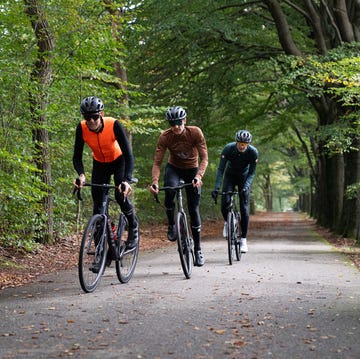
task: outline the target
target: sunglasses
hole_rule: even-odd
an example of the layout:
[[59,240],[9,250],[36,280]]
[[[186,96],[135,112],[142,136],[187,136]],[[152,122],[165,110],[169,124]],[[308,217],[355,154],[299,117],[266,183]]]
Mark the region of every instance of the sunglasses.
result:
[[179,119],[175,120],[169,121],[170,126],[181,126],[183,122],[183,120]]
[[97,113],[91,113],[89,114],[84,114],[84,118],[86,121],[90,121],[92,118],[95,122],[96,121],[101,117],[101,114]]

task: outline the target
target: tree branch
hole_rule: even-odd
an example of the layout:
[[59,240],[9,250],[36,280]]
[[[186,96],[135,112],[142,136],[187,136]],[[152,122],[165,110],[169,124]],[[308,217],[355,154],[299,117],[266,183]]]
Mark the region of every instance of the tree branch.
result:
[[286,17],[282,11],[280,4],[277,0],[264,0],[264,2],[267,6],[269,11],[274,19],[280,43],[283,49],[287,55],[302,56],[302,53],[297,47],[293,40],[289,26]]

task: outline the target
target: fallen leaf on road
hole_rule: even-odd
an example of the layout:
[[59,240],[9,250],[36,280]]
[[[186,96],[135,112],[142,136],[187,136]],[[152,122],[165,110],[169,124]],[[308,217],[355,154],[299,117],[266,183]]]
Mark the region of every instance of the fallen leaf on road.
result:
[[226,332],[226,329],[219,329],[214,331],[216,332],[214,333],[222,335],[223,334]]

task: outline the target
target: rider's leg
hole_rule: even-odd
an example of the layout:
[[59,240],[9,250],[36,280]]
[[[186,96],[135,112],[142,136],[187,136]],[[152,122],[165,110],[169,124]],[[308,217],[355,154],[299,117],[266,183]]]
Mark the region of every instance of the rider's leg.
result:
[[[167,236],[170,241],[175,241],[177,237],[175,225],[175,217],[174,219],[175,211],[175,204],[174,200],[176,195],[175,191],[165,191],[165,198],[164,203],[166,210],[166,214],[168,222],[168,231]],[[175,167],[169,164],[167,164],[165,168],[164,181],[164,186],[168,186],[173,187],[179,185],[180,178]]]
[[[224,221],[223,233],[223,237],[227,238],[227,218],[231,201],[231,196],[228,194],[224,195],[222,195],[221,202],[221,211]],[[234,189],[234,185],[227,175],[225,174],[223,182],[222,191],[223,192],[232,192]]]
[[241,192],[239,193],[241,221],[240,224],[241,231],[240,248],[241,252],[245,253],[248,251],[247,242],[247,235],[249,223],[249,191],[245,192]]
[[201,219],[199,207],[200,201],[200,195],[197,190],[192,187],[186,187],[188,209],[190,217],[191,227],[191,231],[194,243],[195,261],[195,266],[203,266],[205,262],[204,256],[201,250]]
[[[122,211],[127,219],[128,225],[128,230],[127,247],[131,248],[135,247],[138,241],[139,231],[139,227],[134,206],[128,197],[124,197],[123,193],[119,192],[116,188],[115,193],[115,197],[117,202],[120,206]],[[126,181],[125,174],[125,162],[123,156],[121,156],[112,163],[112,170],[113,168],[115,186],[119,186],[122,182]]]
[[[110,183],[111,173],[108,164],[104,164],[93,160],[92,177],[91,182],[95,184],[101,184]],[[103,191],[100,187],[93,187],[91,188],[93,203],[93,214],[97,214],[101,212]]]

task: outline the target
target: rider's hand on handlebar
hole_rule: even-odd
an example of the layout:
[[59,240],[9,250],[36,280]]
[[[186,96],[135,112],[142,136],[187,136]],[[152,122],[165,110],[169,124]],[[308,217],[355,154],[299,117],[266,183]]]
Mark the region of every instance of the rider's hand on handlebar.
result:
[[192,181],[193,187],[200,188],[202,186],[202,182],[201,178],[197,177],[195,177]]
[[249,191],[250,192],[248,187],[244,187],[241,192],[242,195],[246,197],[249,195]]
[[212,191],[211,195],[215,203],[216,205],[217,203],[217,199],[219,192],[218,190],[213,190],[215,191]]
[[86,175],[82,174],[73,182],[75,183],[73,183],[76,189],[81,189],[85,183],[85,176]]
[[149,188],[150,192],[154,194],[158,194],[159,190],[159,188],[158,184],[154,184],[156,183],[152,184]]
[[123,193],[124,197],[127,197],[132,191],[132,189],[129,183],[125,181],[123,182],[119,185],[118,189],[120,193]]

